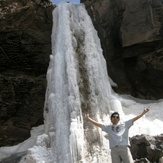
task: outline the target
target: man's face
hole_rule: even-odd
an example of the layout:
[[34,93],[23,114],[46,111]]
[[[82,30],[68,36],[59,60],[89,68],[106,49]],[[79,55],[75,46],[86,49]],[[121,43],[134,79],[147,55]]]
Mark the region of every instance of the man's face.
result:
[[119,120],[119,115],[118,114],[114,114],[111,118],[112,125],[113,124],[115,124],[113,125],[118,124]]

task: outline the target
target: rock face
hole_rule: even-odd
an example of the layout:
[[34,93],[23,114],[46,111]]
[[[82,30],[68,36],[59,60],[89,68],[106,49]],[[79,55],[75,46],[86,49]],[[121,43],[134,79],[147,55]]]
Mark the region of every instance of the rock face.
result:
[[39,0],[35,1],[29,0],[6,0],[4,1],[0,1],[0,125],[0,146],[14,145],[26,139],[30,136],[30,131],[33,126],[39,125],[43,123],[43,112],[44,100],[46,85],[46,73],[49,62],[49,56],[51,53],[51,39],[52,17],[52,11],[54,7],[49,1],[43,1]]
[[95,27],[100,37],[104,55],[107,62],[109,76],[118,84],[118,88],[114,88],[115,91],[119,93],[127,93],[132,95],[132,96],[144,99],[158,99],[163,98],[163,45],[163,4],[162,0],[150,1],[152,0],[143,0],[141,1],[137,0],[133,1],[127,0],[113,0],[115,1],[107,0],[91,0],[93,1],[85,0],[81,0],[85,5],[89,14],[93,21]]
[[131,147],[131,152],[134,159],[137,163],[140,162],[144,163],[149,161],[149,162],[153,163],[156,162],[158,163],[161,159],[163,156],[163,135],[153,137],[146,135],[142,135],[138,136],[139,135],[135,136],[130,139]]

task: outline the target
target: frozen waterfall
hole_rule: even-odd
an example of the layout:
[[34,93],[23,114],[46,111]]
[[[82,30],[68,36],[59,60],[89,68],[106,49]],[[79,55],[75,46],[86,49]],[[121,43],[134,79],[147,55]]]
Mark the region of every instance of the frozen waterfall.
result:
[[150,106],[150,111],[147,116],[137,121],[130,131],[130,136],[145,133],[143,134],[156,135],[162,133],[163,129],[163,116],[159,110],[163,105],[163,101],[151,101],[138,99],[128,96],[121,96],[113,92],[110,85],[114,84],[107,74],[106,62],[103,56],[99,38],[90,18],[83,4],[78,5],[74,5],[70,3],[61,3],[53,11],[52,47],[52,53],[50,56],[50,61],[47,73],[47,84],[46,97],[44,111],[44,117],[45,119],[43,128],[37,128],[37,134],[33,134],[32,138],[16,146],[1,148],[0,151],[2,158],[6,157],[17,152],[27,151],[27,155],[21,159],[20,163],[101,163],[110,162],[110,151],[107,136],[99,129],[87,122],[83,121],[82,114],[89,113],[93,119],[106,123],[110,123],[110,119],[109,116],[112,111],[117,111],[121,114],[122,120],[131,118],[142,111],[145,106]]
[[97,33],[92,24],[91,20],[86,11],[84,5],[74,5],[66,3],[60,5],[54,10],[53,17],[52,46],[52,54],[50,57],[50,63],[47,74],[47,79],[48,83],[47,88],[45,106],[45,130],[47,135],[50,132],[54,141],[51,141],[52,151],[55,156],[55,162],[59,163],[83,162],[84,156],[86,152],[90,147],[86,144],[96,140],[98,144],[102,143],[100,139],[100,131],[90,131],[93,135],[97,135],[95,138],[89,136],[84,136],[82,113],[89,113],[97,119],[99,115],[109,113],[108,103],[111,96],[111,89],[107,74],[105,61],[103,57],[99,38],[97,37]]

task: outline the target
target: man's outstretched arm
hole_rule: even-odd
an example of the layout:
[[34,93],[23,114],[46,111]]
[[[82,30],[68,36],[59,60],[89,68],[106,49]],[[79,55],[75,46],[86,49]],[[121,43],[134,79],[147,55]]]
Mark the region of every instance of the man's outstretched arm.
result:
[[145,108],[144,108],[143,112],[132,119],[133,122],[139,119],[140,118],[149,111],[149,107]]
[[89,115],[83,115],[86,120],[90,122],[96,126],[101,128],[102,126],[102,124],[98,122],[97,122],[91,118],[90,119]]

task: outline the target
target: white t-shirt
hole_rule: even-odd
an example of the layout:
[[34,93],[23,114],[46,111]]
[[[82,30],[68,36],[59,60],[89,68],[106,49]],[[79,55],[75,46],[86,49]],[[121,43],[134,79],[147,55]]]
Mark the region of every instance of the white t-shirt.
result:
[[120,124],[114,125],[102,125],[102,131],[106,131],[104,132],[108,133],[109,137],[110,148],[117,146],[128,146],[130,145],[128,136],[129,128],[133,125],[133,121],[131,120],[127,120],[129,121],[126,121]]

